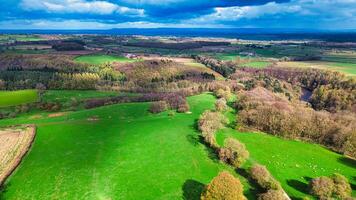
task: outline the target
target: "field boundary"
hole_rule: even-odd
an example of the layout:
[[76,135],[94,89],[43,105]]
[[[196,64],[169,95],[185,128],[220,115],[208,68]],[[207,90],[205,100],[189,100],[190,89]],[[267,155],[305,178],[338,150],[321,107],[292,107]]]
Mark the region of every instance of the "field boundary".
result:
[[26,147],[22,148],[19,154],[16,159],[13,160],[11,164],[9,165],[2,176],[0,173],[0,186],[2,186],[10,175],[14,172],[21,163],[21,162],[25,156],[29,151],[31,148],[35,138],[36,132],[36,126],[33,124],[29,124],[31,125],[25,125],[26,129],[30,129],[28,134],[30,134],[29,139],[30,139],[29,143]]

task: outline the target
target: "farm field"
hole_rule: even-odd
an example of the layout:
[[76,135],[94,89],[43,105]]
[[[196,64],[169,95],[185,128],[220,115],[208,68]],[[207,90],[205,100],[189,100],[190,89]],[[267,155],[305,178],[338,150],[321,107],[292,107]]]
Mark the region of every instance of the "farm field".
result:
[[134,62],[138,60],[130,59],[125,57],[108,55],[99,55],[92,54],[94,55],[85,55],[79,56],[75,58],[75,61],[80,62],[88,63],[89,64],[100,64],[118,62]]
[[[311,144],[303,142],[283,139],[262,133],[244,133],[238,132],[232,129],[227,128],[220,131],[217,135],[218,144],[222,145],[225,138],[232,137],[237,139],[246,145],[247,148],[250,153],[250,159],[243,165],[243,170],[245,170],[255,162],[265,165],[277,180],[281,183],[284,190],[294,199],[300,199],[308,195],[308,184],[311,178],[322,176],[328,176],[334,173],[339,173],[345,175],[354,186],[356,183],[355,176],[355,161],[315,144]],[[356,195],[355,187],[352,195]]]
[[338,71],[343,73],[349,76],[356,76],[356,64],[350,63],[334,62],[316,61],[312,61],[296,62],[290,61],[292,62],[279,62],[278,61],[277,66],[284,67],[282,66],[291,67],[309,67],[323,69]]
[[[204,110],[212,108],[215,98],[209,94],[204,94],[187,99],[192,107],[192,114],[177,114],[169,117],[166,112],[156,115],[149,114],[147,110],[150,103],[132,103],[102,107],[97,109],[80,111],[56,118],[51,118],[32,120],[27,117],[0,121],[1,126],[17,123],[35,123],[38,128],[37,136],[31,151],[17,171],[9,180],[1,196],[6,199],[57,198],[74,198],[103,199],[116,197],[120,199],[180,199],[186,195],[190,198],[199,196],[202,188],[202,184],[206,184],[223,169],[232,170],[232,169],[220,163],[214,158],[209,157],[209,153],[199,141],[198,134],[193,123]],[[250,197],[247,181],[241,178],[245,185],[246,192]],[[96,116],[97,121],[87,121],[91,116]]]
[[122,93],[111,91],[106,91],[86,90],[83,91],[79,90],[49,90],[44,93],[43,97],[44,101],[57,102],[65,103],[74,98],[78,100],[84,100],[86,99],[93,98],[110,97],[117,96]]
[[38,99],[38,97],[37,90],[20,90],[16,91],[0,91],[0,107],[4,107],[20,105],[23,104],[36,102]]
[[31,144],[35,136],[35,128],[32,126],[25,127],[18,127],[12,128],[0,129],[0,186],[4,181],[17,166],[27,151]]

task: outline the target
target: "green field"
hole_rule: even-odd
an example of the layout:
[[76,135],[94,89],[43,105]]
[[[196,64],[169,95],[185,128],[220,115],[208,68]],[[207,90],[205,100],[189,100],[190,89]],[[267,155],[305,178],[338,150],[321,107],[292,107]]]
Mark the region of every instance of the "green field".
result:
[[[255,190],[244,177],[244,173],[236,174],[233,169],[219,162],[213,152],[209,151],[200,141],[195,126],[196,120],[204,110],[213,108],[215,98],[208,93],[188,98],[192,113],[188,114],[182,113],[169,116],[167,112],[154,115],[147,112],[150,103],[132,103],[107,106],[94,109],[77,111],[55,118],[31,119],[31,115],[0,121],[0,126],[28,123],[35,123],[38,127],[37,134],[33,147],[16,172],[8,181],[0,194],[0,199],[142,199],[198,199],[203,184],[207,184],[219,171],[228,170],[238,176],[245,186],[245,193],[251,200],[256,197]],[[303,185],[297,181],[305,182],[304,177],[312,177],[318,175],[327,175],[335,170],[351,178],[355,171],[351,161],[316,145],[284,140],[272,136],[256,134],[242,134],[230,129],[225,129],[218,134],[219,143],[228,135],[232,135],[245,143],[251,154],[251,158],[246,166],[255,161],[267,165],[275,177],[281,181],[287,192],[293,196],[300,197],[306,196],[293,187],[288,185],[288,180],[297,180],[290,183]],[[48,99],[56,99],[61,96],[61,91],[58,91]],[[69,97],[77,93],[69,93],[65,91],[62,96]],[[99,120],[93,121],[87,120],[95,116]]]
[[[216,99],[210,95],[205,94],[189,98],[189,102],[192,107],[192,114],[177,114],[173,116],[169,116],[165,113],[153,115],[147,112],[149,103],[134,103],[108,106],[90,110],[80,111],[56,118],[29,120],[29,116],[15,119],[1,120],[0,125],[7,125],[21,123],[36,123],[38,127],[36,139],[32,149],[20,167],[5,186],[2,195],[4,199],[33,199],[37,198],[46,199],[110,199],[180,199],[185,195],[198,195],[203,183],[207,183],[223,169],[233,170],[218,162],[215,158],[211,158],[204,145],[201,144],[197,138],[198,133],[195,129],[195,119],[206,109],[210,109]],[[98,121],[87,121],[87,117],[98,116]]]
[[54,102],[58,102],[63,103],[67,102],[73,98],[77,99],[78,100],[82,100],[91,98],[110,97],[117,96],[122,93],[111,91],[105,91],[85,90],[86,91],[80,90],[49,90],[44,93],[43,97],[44,101]]
[[243,65],[244,66],[255,68],[264,68],[270,65],[271,63],[267,61],[252,61],[254,62],[249,62]]
[[[356,161],[350,159],[326,149],[319,145],[283,139],[269,135],[260,133],[240,133],[228,128],[218,132],[217,139],[219,144],[223,144],[224,139],[227,137],[233,137],[244,143],[250,153],[250,157],[248,161],[243,167],[246,170],[253,163],[259,163],[265,165],[275,178],[281,182],[283,188],[289,195],[295,199],[301,198],[308,195],[307,185],[311,178],[330,175],[334,173],[339,173],[344,175],[351,181],[352,185],[356,184],[355,174],[356,170]],[[353,195],[356,195],[355,187],[353,190]]]
[[118,62],[134,62],[137,60],[126,58],[127,57],[118,56],[106,55],[102,55],[96,54],[98,55],[87,55],[79,56],[75,58],[75,61],[80,62],[91,64],[100,64]]
[[6,107],[19,105],[23,104],[36,102],[38,99],[38,94],[36,90],[21,90],[17,91],[0,91],[0,107]]

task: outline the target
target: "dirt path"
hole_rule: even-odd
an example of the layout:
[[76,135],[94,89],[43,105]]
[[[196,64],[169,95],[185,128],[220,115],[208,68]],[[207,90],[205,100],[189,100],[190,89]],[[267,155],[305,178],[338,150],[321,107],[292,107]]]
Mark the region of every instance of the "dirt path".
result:
[[10,176],[13,171],[17,168],[25,154],[27,153],[30,148],[33,141],[34,141],[36,129],[34,125],[22,125],[22,126],[7,128],[0,129],[0,186],[5,182],[6,178]]

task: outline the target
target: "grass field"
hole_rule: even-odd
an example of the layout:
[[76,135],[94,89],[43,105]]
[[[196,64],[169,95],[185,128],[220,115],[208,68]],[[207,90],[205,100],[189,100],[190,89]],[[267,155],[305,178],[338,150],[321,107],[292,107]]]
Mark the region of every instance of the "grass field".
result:
[[338,71],[343,73],[347,75],[348,76],[356,76],[356,64],[350,63],[335,62],[315,61],[308,61],[302,62],[292,61],[290,62],[278,62],[277,65],[283,67],[283,66],[290,67],[309,67],[323,69]]
[[97,54],[95,55],[87,55],[79,56],[75,58],[75,61],[87,63],[92,64],[100,64],[118,62],[133,62],[137,61],[137,60],[119,56],[105,55],[101,55]]
[[82,91],[84,90],[49,90],[44,93],[43,98],[44,101],[65,103],[69,101],[73,98],[77,99],[78,100],[82,100],[92,98],[111,97],[120,95],[121,93],[113,91],[104,91],[88,90]]
[[[20,118],[4,120],[0,120],[0,126],[21,123],[37,123],[37,135],[32,149],[19,168],[5,186],[1,196],[5,199],[120,199],[181,199],[185,196],[199,196],[202,186],[207,183],[222,170],[226,169],[234,172],[231,168],[219,163],[215,157],[210,156],[204,145],[199,142],[198,133],[195,128],[195,121],[204,110],[212,108],[215,98],[207,93],[189,98],[193,114],[177,114],[173,116],[168,116],[167,112],[155,115],[146,112],[150,103],[134,103],[108,106],[90,110],[84,110],[55,118],[49,118],[30,120],[28,116]],[[246,193],[251,196],[246,180],[240,177],[245,186]],[[94,121],[87,121],[91,116],[96,116],[100,120]]]
[[225,138],[229,137],[233,137],[244,143],[250,153],[250,157],[248,161],[243,167],[245,171],[253,163],[257,162],[266,166],[276,179],[280,181],[285,191],[294,199],[302,198],[308,194],[307,185],[311,178],[330,175],[334,173],[339,173],[345,175],[353,185],[353,195],[356,195],[355,187],[356,183],[355,175],[356,169],[356,161],[350,159],[326,149],[318,145],[301,142],[282,139],[270,135],[259,133],[240,133],[228,128],[219,132],[217,136],[218,143],[222,145]]
[[38,94],[36,90],[21,90],[17,91],[0,91],[0,107],[6,107],[19,105],[23,104],[36,102],[38,99]]
[[[204,94],[188,98],[193,114],[176,114],[170,117],[166,112],[155,115],[146,112],[150,103],[133,103],[107,106],[90,110],[84,110],[53,118],[31,119],[30,115],[0,121],[0,126],[16,124],[33,123],[37,125],[37,135],[32,149],[18,170],[9,180],[0,194],[0,199],[76,199],[80,198],[93,199],[180,199],[191,196],[187,199],[197,199],[204,184],[208,183],[219,171],[228,170],[240,178],[245,187],[245,194],[251,199],[255,199],[255,190],[243,176],[234,173],[231,168],[219,162],[212,152],[205,148],[200,142],[195,126],[195,121],[204,110],[212,108],[215,98],[209,94]],[[313,145],[300,142],[283,140],[272,136],[252,133],[248,134],[238,133],[231,129],[224,129],[218,135],[218,140],[220,144],[225,136],[233,136],[245,143],[252,157],[244,167],[256,161],[267,166],[276,178],[280,181],[287,192],[294,197],[304,197],[306,180],[315,176],[328,175],[333,172],[339,172],[349,177],[356,184],[353,178],[355,170],[353,162],[337,154],[331,152],[317,145]],[[88,120],[94,116],[99,120],[94,121]]]
[[267,61],[252,61],[254,62],[249,62],[243,65],[244,66],[255,68],[264,68],[270,65],[271,63]]

